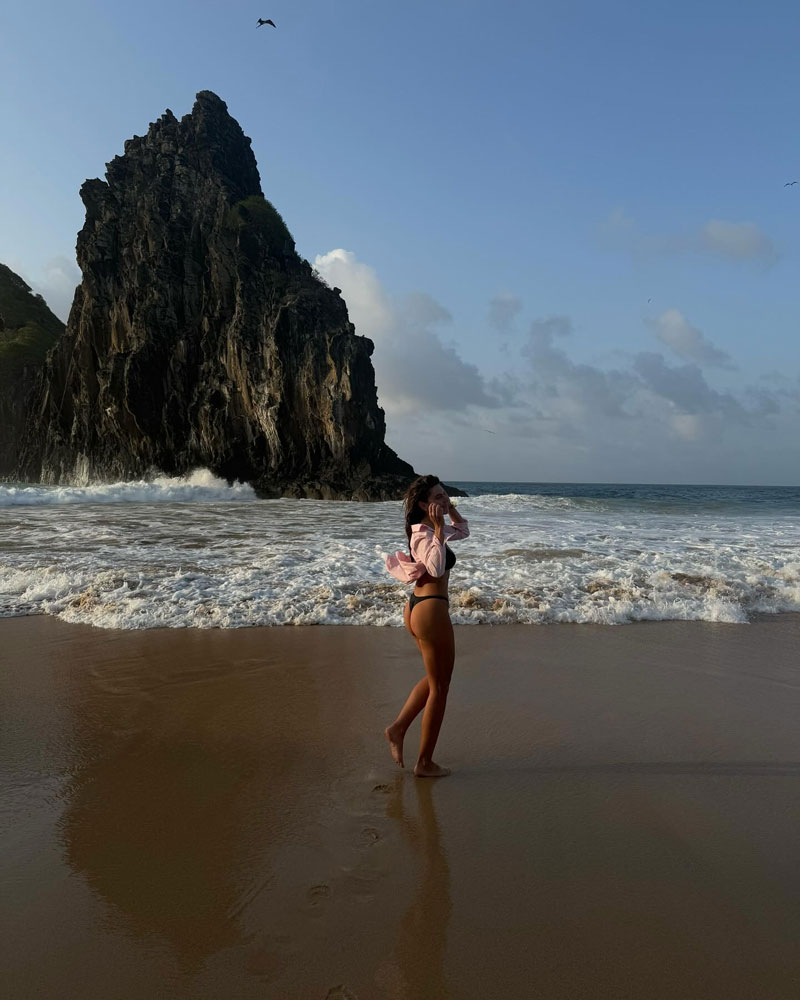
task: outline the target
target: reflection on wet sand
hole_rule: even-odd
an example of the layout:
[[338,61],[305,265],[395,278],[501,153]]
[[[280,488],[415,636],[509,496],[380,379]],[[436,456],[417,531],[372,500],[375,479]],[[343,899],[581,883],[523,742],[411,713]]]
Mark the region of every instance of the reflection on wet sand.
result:
[[[0,956],[4,996],[101,997],[105,1000],[323,1000],[417,1000],[548,996],[548,1000],[755,996],[795,1000],[799,975],[796,843],[799,815],[796,665],[800,615],[734,630],[700,623],[659,623],[623,630],[577,627],[537,632],[534,652],[526,630],[469,630],[446,741],[455,776],[437,784],[395,772],[379,725],[416,670],[403,630],[359,629],[103,632],[46,619],[0,623]],[[487,670],[501,643],[503,668]]]
[[[148,670],[139,658],[131,670],[118,662],[73,674],[71,696],[73,711],[73,776],[66,791],[67,806],[60,825],[66,860],[73,871],[84,876],[91,889],[112,906],[111,919],[125,933],[144,941],[168,943],[182,972],[197,971],[207,957],[242,940],[238,914],[255,891],[271,882],[273,852],[292,830],[286,816],[302,811],[310,733],[319,725],[313,680],[297,665],[289,682],[284,672],[253,663],[235,668],[221,661],[198,668],[192,663],[157,662]],[[302,718],[294,716],[283,690],[289,683],[303,687]],[[270,693],[284,708],[279,719],[269,716]],[[235,683],[244,674],[259,678],[258,685]]]
[[[387,815],[399,824],[403,836],[419,860],[417,882],[413,897],[399,924],[396,943],[391,957],[375,978],[390,1000],[449,1000],[451,995],[445,971],[445,958],[448,924],[451,916],[450,871],[436,811],[435,799],[439,789],[436,780],[414,779],[407,775],[399,775],[395,778],[387,807]],[[403,799],[408,794],[416,804],[417,817],[412,816]]]

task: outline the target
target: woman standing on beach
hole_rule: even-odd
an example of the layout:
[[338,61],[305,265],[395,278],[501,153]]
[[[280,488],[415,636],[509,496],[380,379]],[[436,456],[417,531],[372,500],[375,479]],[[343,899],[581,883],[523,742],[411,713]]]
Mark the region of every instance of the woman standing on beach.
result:
[[[469,534],[468,524],[452,504],[437,476],[428,475],[417,478],[409,487],[404,498],[405,524],[411,556],[399,551],[385,560],[388,571],[404,582],[416,581],[414,592],[404,609],[405,626],[415,640],[422,656],[426,674],[414,687],[397,718],[384,732],[394,759],[403,768],[403,741],[405,733],[418,714],[424,709],[419,755],[413,773],[419,777],[446,776],[451,771],[433,762],[433,754],[443,719],[454,662],[454,636],[449,614],[448,585],[449,573],[457,559],[446,541],[466,538]],[[452,523],[445,526],[444,518],[448,514]]]

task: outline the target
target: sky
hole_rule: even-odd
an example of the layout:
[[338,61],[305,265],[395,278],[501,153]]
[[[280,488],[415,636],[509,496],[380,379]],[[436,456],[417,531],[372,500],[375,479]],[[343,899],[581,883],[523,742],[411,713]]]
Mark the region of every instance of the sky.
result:
[[[800,127],[796,106],[800,85],[800,7],[795,3],[558,0],[484,3],[457,0],[242,0],[120,4],[42,0],[34,9],[10,3],[0,7],[0,260],[22,275],[64,319],[80,276],[75,263],[75,238],[84,221],[78,188],[169,107],[178,117],[190,112],[197,90],[216,91],[252,141],[265,193],[285,218],[301,254],[342,291],[358,333],[372,338],[379,402],[386,412],[388,444],[419,471],[462,480],[800,485],[800,182]],[[278,28],[256,27],[258,17],[272,17]]]

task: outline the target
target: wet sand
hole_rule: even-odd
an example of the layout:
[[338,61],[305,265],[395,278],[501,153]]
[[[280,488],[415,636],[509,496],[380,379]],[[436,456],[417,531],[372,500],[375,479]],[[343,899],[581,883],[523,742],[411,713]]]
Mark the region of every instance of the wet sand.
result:
[[[800,615],[784,615],[745,626],[670,622],[626,626],[458,627],[457,663],[437,759],[455,772],[445,780],[420,780],[394,767],[382,734],[421,671],[415,646],[401,629],[321,627],[204,631],[117,632],[72,626],[44,617],[0,621],[0,959],[4,995],[13,998],[210,998],[453,1000],[797,999],[800,990]],[[406,762],[413,765],[420,722],[409,733]]]

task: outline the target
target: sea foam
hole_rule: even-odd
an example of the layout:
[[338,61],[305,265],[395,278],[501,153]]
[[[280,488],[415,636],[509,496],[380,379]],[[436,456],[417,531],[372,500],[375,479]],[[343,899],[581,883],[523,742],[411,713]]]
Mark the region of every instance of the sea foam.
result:
[[[384,570],[385,554],[406,546],[401,504],[300,500],[258,500],[247,485],[230,486],[201,470],[190,477],[82,488],[4,487],[7,496],[39,498],[0,507],[0,616],[45,613],[70,621],[116,628],[183,627],[236,627],[269,624],[337,624],[402,625],[402,610],[410,589],[394,581]],[[617,625],[640,620],[689,619],[743,624],[754,613],[800,610],[800,516],[799,512],[659,506],[540,496],[490,494],[462,498],[458,508],[470,521],[471,537],[453,545],[459,559],[450,577],[450,612],[456,624],[588,622]]]
[[247,501],[255,499],[255,494],[251,486],[242,482],[230,485],[206,469],[197,469],[182,477],[156,476],[149,480],[103,483],[86,486],[40,486],[0,484],[0,507],[19,506],[44,506],[68,504],[189,502],[222,500],[229,501]]

